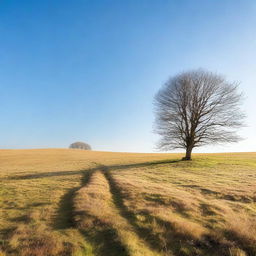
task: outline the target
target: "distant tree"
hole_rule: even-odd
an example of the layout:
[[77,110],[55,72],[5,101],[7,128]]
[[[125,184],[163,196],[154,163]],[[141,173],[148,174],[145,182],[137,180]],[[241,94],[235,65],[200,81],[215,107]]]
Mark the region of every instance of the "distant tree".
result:
[[89,144],[82,142],[76,142],[74,143],[73,143],[68,147],[74,149],[91,150],[91,146]]
[[181,73],[169,79],[159,91],[155,97],[156,113],[156,131],[161,137],[158,147],[163,150],[182,148],[186,149],[186,154],[183,160],[191,160],[191,155],[193,148],[211,144],[236,142],[241,139],[236,133],[236,129],[243,125],[244,114],[241,112],[240,107],[242,96],[238,91],[238,84],[234,82],[233,83],[227,82],[223,76],[200,69]]

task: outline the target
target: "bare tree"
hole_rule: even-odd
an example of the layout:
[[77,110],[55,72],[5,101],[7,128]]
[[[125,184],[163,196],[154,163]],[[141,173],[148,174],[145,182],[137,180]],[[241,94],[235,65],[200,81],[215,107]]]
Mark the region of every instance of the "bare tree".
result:
[[182,160],[191,160],[191,155],[193,148],[210,144],[238,142],[241,138],[236,134],[236,129],[243,125],[244,114],[241,112],[240,107],[242,96],[238,91],[238,84],[227,82],[223,76],[200,69],[194,71],[184,72],[176,76],[169,79],[159,91],[155,97],[156,113],[156,131],[161,137],[158,147],[163,150],[182,148],[186,149],[186,155]]

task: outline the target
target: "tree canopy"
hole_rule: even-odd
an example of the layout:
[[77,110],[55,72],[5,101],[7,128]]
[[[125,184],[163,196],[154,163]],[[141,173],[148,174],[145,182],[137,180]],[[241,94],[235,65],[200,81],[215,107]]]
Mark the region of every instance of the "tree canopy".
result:
[[75,142],[73,143],[68,147],[74,149],[91,150],[91,146],[89,144],[82,142]]
[[191,160],[192,148],[210,144],[238,142],[241,138],[236,133],[237,129],[243,125],[244,115],[240,108],[242,96],[238,91],[238,84],[235,82],[229,82],[221,75],[220,75],[200,69],[198,70],[184,72],[170,78],[163,86],[155,96],[156,116],[156,131],[161,137],[158,147],[163,150],[182,148],[186,149],[186,155],[184,160]]

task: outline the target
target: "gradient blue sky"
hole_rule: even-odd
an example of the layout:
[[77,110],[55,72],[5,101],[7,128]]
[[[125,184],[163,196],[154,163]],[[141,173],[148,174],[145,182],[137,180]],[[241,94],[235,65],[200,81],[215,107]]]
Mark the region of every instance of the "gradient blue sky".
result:
[[234,0],[213,1],[209,0],[193,1],[177,0],[169,1],[141,0],[117,1],[107,0],[95,1],[77,0],[73,1],[61,0],[30,1],[26,0],[0,1],[0,111],[1,119],[0,148],[25,148],[66,147],[76,140],[89,142],[95,150],[149,152],[153,150],[158,137],[152,133],[154,118],[152,100],[154,95],[169,76],[181,71],[201,67],[226,75],[227,79],[240,81],[242,90],[246,97],[244,108],[247,114],[247,127],[239,132],[246,138],[243,142],[230,146],[200,148],[200,152],[235,151],[256,151],[256,1]]

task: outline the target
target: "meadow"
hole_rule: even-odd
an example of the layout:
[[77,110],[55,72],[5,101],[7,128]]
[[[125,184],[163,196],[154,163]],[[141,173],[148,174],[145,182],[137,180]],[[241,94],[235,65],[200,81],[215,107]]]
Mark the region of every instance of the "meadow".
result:
[[256,256],[256,153],[194,154],[194,161],[180,161],[182,154],[150,154],[86,151],[71,149],[39,149],[37,150],[0,150],[0,255],[41,256],[58,256],[62,255],[87,256],[197,256]]

